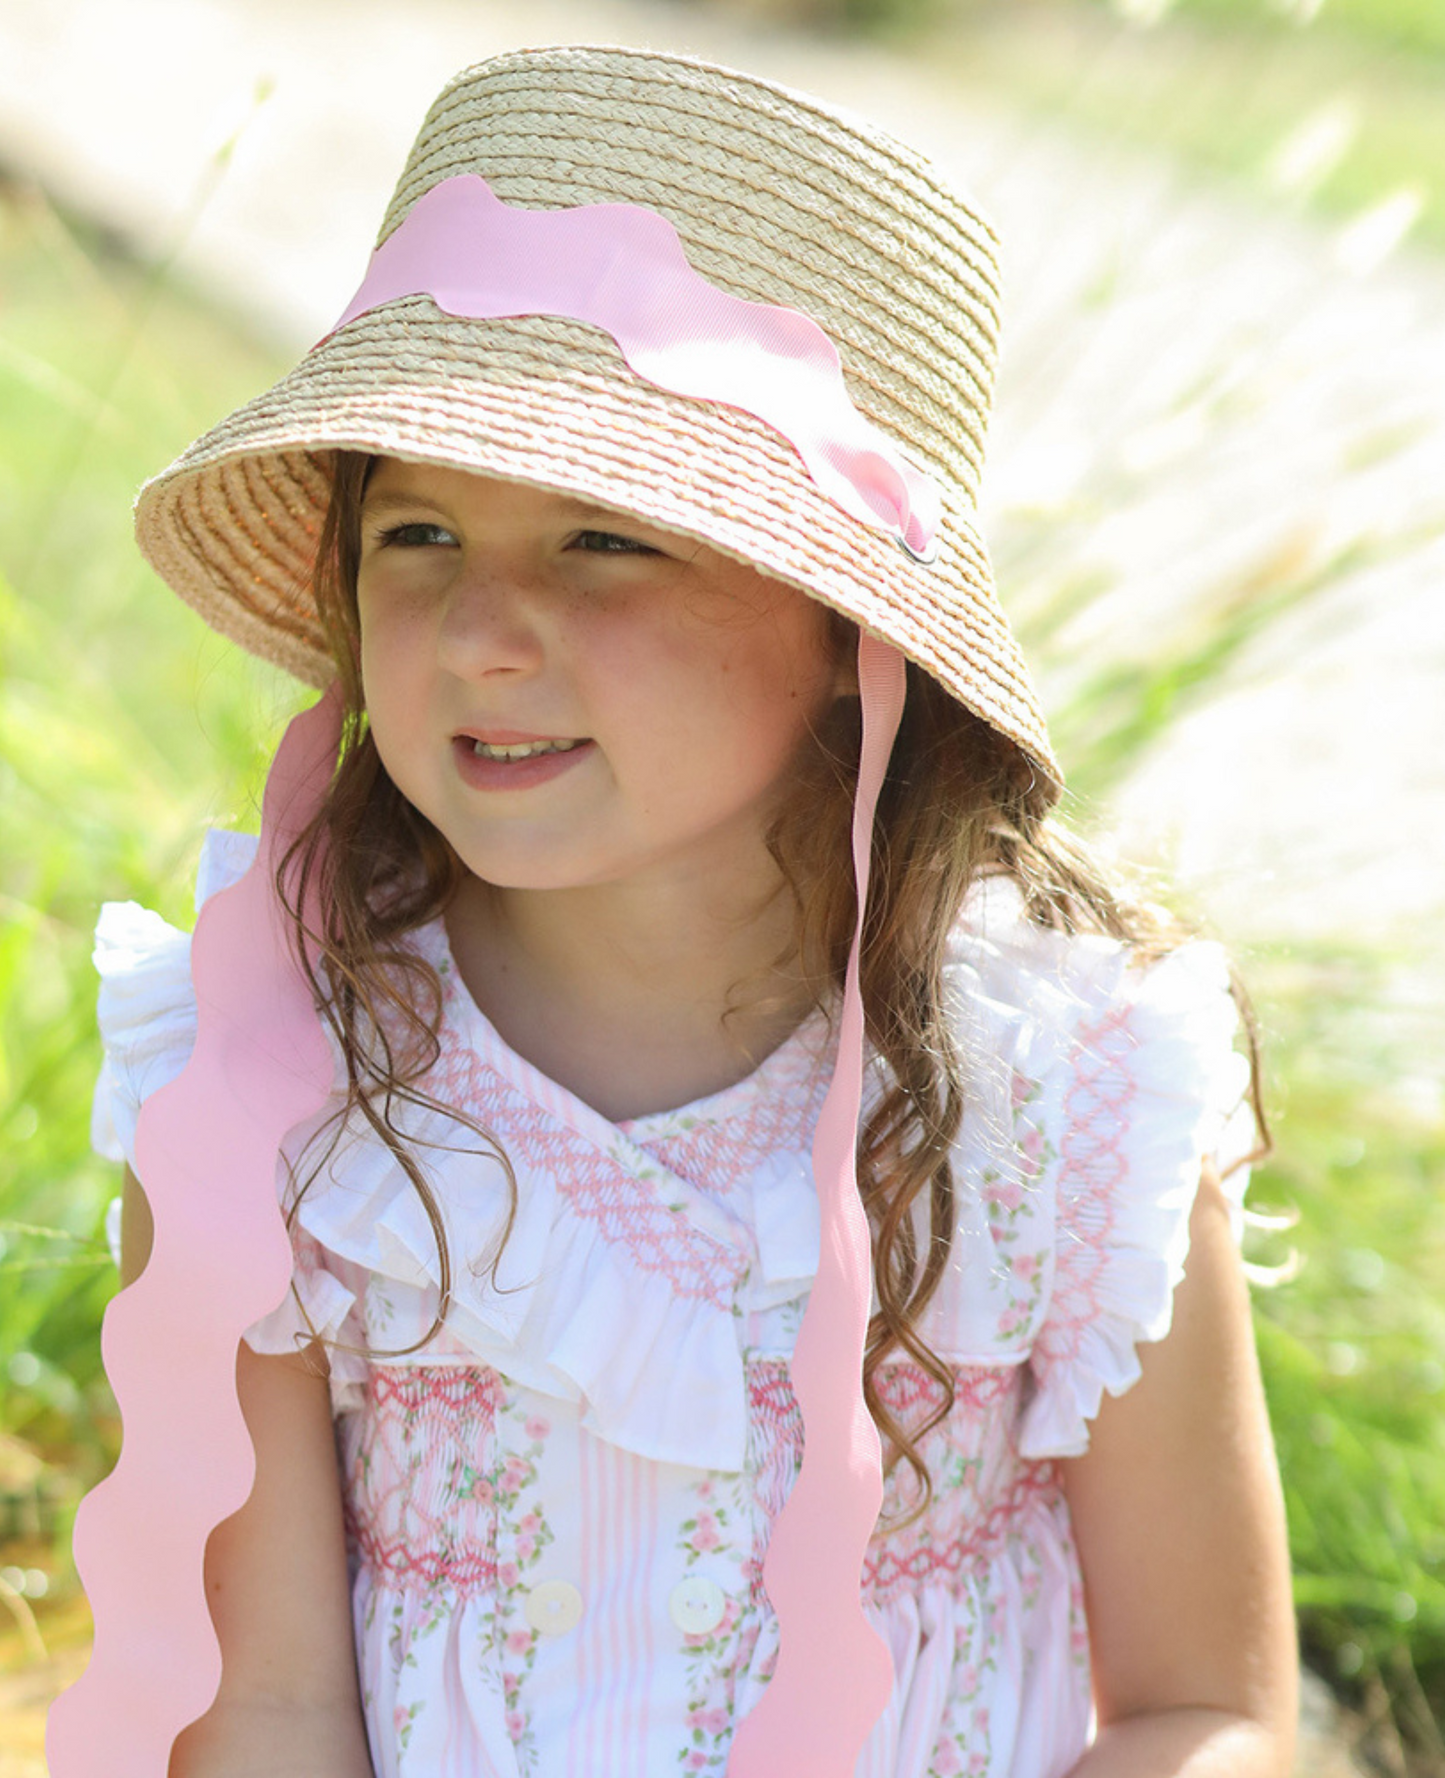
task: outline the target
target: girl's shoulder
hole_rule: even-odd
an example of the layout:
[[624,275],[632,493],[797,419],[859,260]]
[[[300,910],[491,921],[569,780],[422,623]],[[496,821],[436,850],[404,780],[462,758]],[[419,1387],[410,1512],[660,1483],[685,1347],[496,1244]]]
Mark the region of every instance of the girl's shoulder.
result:
[[1162,1014],[1191,1024],[1200,1020],[1213,1036],[1232,1036],[1237,1024],[1228,960],[1223,946],[1212,940],[1189,938],[1160,955],[1147,956],[1127,941],[1099,932],[1071,932],[1039,923],[1028,915],[1020,888],[1009,876],[995,875],[976,882],[948,938],[947,969],[961,989],[1063,1031],[1099,1015],[1122,1016],[1125,1005],[1153,1006]]
[[1236,1109],[1249,1084],[1248,1061],[1236,1048],[1241,1026],[1227,954],[1217,941],[1190,938],[1161,954],[1148,954],[1124,940],[1098,932],[1066,932],[1029,918],[1020,891],[1010,879],[998,876],[976,885],[950,935],[944,974],[950,1024],[967,1074],[986,1088],[1007,1086],[1011,1100],[1021,1093],[1020,1079],[1063,1090],[1050,1107],[1066,1126],[1095,1123],[1100,1108],[1084,1081],[1127,1074],[1127,1097],[1112,1106],[1115,1125],[1154,1093],[1166,1094],[1182,1108],[1221,1101]]
[[1027,1364],[1032,1398],[1021,1433],[1026,1456],[1061,1456],[1081,1452],[1104,1390],[1120,1394],[1138,1375],[1137,1345],[1166,1334],[1188,1250],[1190,1213],[1204,1168],[1224,1175],[1239,1235],[1248,1156],[1257,1144],[1248,1059],[1238,1048],[1239,1019],[1223,947],[1195,939],[1151,961],[1111,936],[1058,932],[1028,919],[1017,887],[995,878],[975,889],[951,937],[946,974],[951,1025],[963,1068],[966,1107],[953,1161],[956,1228],[949,1273],[924,1318],[923,1333],[935,1350],[961,1362]]

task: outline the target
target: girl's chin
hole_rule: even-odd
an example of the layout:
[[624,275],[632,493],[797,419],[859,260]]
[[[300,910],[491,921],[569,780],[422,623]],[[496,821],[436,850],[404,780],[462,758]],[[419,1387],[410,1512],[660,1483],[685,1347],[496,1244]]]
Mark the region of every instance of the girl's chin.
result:
[[558,848],[493,847],[457,841],[451,834],[447,835],[472,881],[460,891],[464,901],[469,891],[484,900],[495,894],[510,895],[584,889],[625,876],[626,872],[599,869],[590,861],[562,854]]

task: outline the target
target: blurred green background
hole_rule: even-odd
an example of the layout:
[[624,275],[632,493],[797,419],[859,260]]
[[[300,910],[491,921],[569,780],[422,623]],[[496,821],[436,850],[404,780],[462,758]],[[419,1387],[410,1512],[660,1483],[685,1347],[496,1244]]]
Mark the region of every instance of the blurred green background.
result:
[[[85,1622],[66,1548],[75,1500],[113,1461],[118,1429],[99,1363],[98,1322],[115,1280],[103,1236],[115,1175],[88,1152],[89,1097],[98,1060],[89,940],[99,900],[133,897],[189,925],[189,884],[202,828],[215,821],[251,824],[263,766],[298,693],[214,638],[143,568],[129,538],[134,488],[203,428],[285,368],[275,351],[88,220],[62,210],[14,167],[0,186],[0,1263],[0,1660],[14,1671],[80,1645]],[[1252,1200],[1298,1218],[1291,1230],[1257,1235],[1250,1252],[1266,1267],[1297,1255],[1298,1275],[1256,1296],[1259,1340],[1288,1495],[1302,1636],[1308,1658],[1358,1713],[1365,1756],[1383,1773],[1445,1774],[1445,1219],[1445,1126],[1430,1095],[1401,1099],[1399,1046],[1389,1024],[1370,1017],[1399,948],[1303,941],[1255,947],[1244,961],[1263,1016],[1278,1153],[1260,1172]],[[926,0],[754,0],[739,11],[927,62],[933,78],[1114,143],[1125,142],[1305,221],[1348,215],[1406,191],[1416,250],[1445,252],[1445,6],[1434,0],[1128,0],[1128,4],[930,3]],[[1102,651],[1051,709],[1084,824],[1107,823],[1109,792],[1179,716],[1206,699],[1242,644],[1316,588],[1283,566],[1277,579],[1222,602],[1207,643],[1123,667]],[[1048,684],[1060,625],[1059,601],[1030,601],[1036,540],[1017,530],[1000,539],[998,570]]]

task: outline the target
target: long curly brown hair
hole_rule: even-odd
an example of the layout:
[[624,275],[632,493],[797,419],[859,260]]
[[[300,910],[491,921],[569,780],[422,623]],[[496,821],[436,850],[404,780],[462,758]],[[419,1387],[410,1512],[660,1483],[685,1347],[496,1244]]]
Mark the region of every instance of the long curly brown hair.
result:
[[[942,1278],[956,1215],[950,1154],[960,1128],[969,1084],[945,1014],[943,986],[947,940],[970,886],[984,874],[1007,874],[1018,885],[1028,918],[1058,931],[1104,933],[1129,943],[1142,961],[1164,954],[1188,934],[1152,901],[1127,896],[1046,811],[1047,797],[1021,752],[910,664],[903,717],[877,812],[861,974],[867,1032],[885,1083],[859,1134],[858,1178],[871,1229],[877,1308],[869,1327],[864,1366],[865,1398],[886,1444],[888,1470],[904,1460],[914,1474],[914,1519],[931,1497],[931,1481],[918,1445],[952,1405],[953,1373],[919,1336],[919,1323]],[[424,1162],[395,1122],[399,1103],[433,1103],[421,1083],[439,1055],[440,981],[405,939],[444,911],[466,875],[450,844],[392,785],[368,732],[360,681],[357,600],[361,504],[371,457],[336,453],[332,497],[318,545],[313,588],[342,687],[346,718],[338,768],[328,795],[277,877],[300,933],[298,885],[317,884],[323,927],[308,935],[312,985],[346,1059],[346,1097],[333,1128],[359,1115],[394,1153],[427,1211],[439,1253],[440,1303],[428,1341],[446,1316],[453,1272],[444,1225]],[[766,837],[796,914],[793,944],[775,966],[807,981],[820,1008],[834,1007],[857,917],[849,844],[860,736],[857,700],[839,699],[800,760],[796,783]],[[903,1426],[881,1397],[878,1368],[902,1353],[938,1384],[937,1404],[920,1423]],[[1247,998],[1235,983],[1252,1064],[1252,1098],[1264,1153],[1269,1139],[1260,1101],[1257,1037]],[[486,1130],[457,1107],[448,1107],[482,1144],[508,1162]],[[926,1194],[928,1237],[920,1240],[915,1204]],[[840,617],[834,631],[841,647],[857,632]],[[484,1263],[496,1264],[507,1231]]]

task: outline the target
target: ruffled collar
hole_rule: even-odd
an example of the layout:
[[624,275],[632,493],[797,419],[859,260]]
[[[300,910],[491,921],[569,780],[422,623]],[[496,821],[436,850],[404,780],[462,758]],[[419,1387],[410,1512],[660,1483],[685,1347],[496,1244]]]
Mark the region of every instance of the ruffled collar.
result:
[[[439,1058],[418,1084],[426,1101],[399,1101],[393,1113],[401,1135],[435,1178],[436,1207],[453,1261],[445,1330],[428,1348],[435,1357],[487,1362],[520,1384],[578,1402],[584,1425],[612,1443],[657,1460],[728,1471],[742,1467],[746,1448],[745,1321],[759,1291],[778,1295],[777,1273],[792,1279],[788,1295],[804,1291],[817,1259],[816,1198],[809,1157],[815,1108],[798,1083],[827,1082],[832,1046],[826,1019],[809,1020],[744,1080],[686,1106],[619,1125],[610,1122],[508,1047],[460,982],[443,926],[436,922],[411,936],[415,951],[437,970],[443,989]],[[297,1206],[301,1228],[366,1279],[362,1337],[373,1350],[403,1351],[427,1339],[441,1298],[437,1232],[396,1156],[363,1129],[344,1141]],[[492,1143],[459,1126],[458,1112],[473,1118]]]
[[[748,1221],[725,1210],[729,1192],[717,1190],[720,1173],[732,1178],[760,1165],[775,1150],[809,1152],[816,1118],[836,1059],[837,1033],[825,1011],[814,1011],[753,1069],[735,1083],[675,1107],[613,1122],[512,1048],[473,997],[463,979],[442,917],[411,934],[412,947],[437,971],[443,989],[443,1052],[471,1052],[525,1097],[599,1149],[621,1157],[631,1155],[644,1171],[643,1158],[672,1172],[685,1194],[700,1193],[710,1211],[724,1209],[729,1239],[748,1245]],[[712,1214],[702,1213],[710,1233],[721,1234]]]

